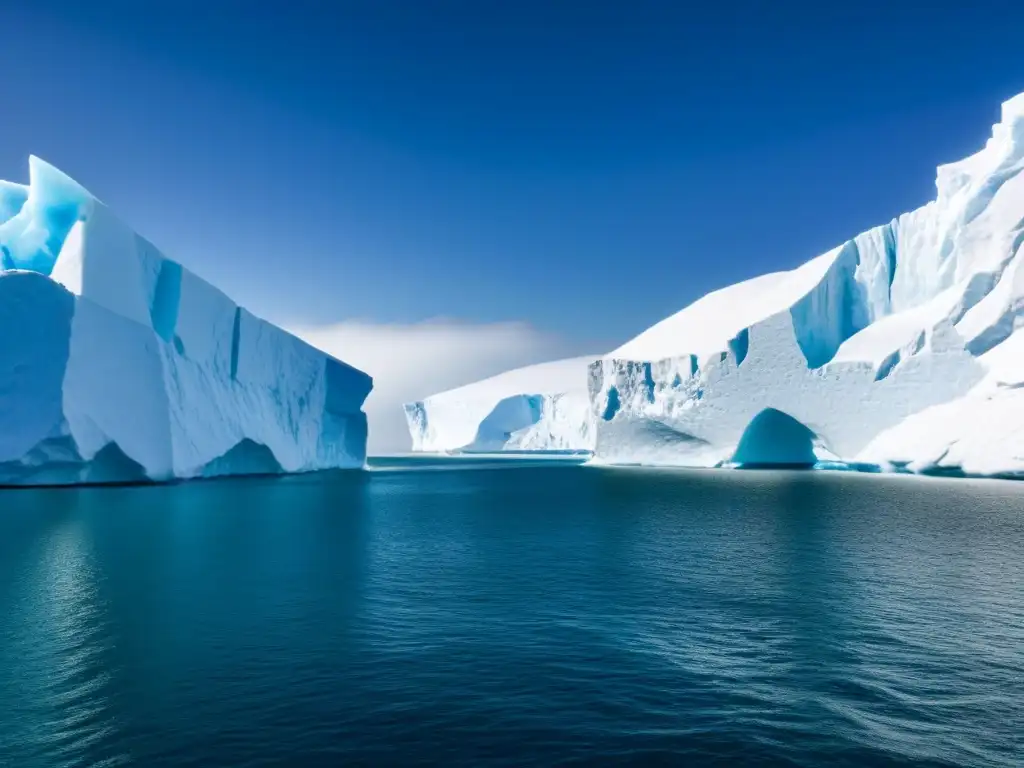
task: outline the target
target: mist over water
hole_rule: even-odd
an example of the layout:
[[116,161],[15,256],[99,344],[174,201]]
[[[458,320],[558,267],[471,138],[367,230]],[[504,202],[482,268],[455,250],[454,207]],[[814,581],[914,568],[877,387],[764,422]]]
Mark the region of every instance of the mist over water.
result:
[[582,467],[565,460],[380,460],[369,473],[338,472],[286,478],[196,482],[170,486],[12,491],[0,493],[0,764],[17,766],[500,763],[550,762],[830,765],[1019,765],[1024,744],[1024,483],[812,473],[614,470]]

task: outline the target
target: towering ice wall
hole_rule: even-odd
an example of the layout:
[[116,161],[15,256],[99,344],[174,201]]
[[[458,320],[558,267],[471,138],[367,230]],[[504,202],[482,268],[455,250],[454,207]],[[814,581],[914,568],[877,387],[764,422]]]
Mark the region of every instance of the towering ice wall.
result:
[[[791,271],[769,274],[712,292],[603,357],[590,362],[587,383],[591,428],[572,447],[593,450],[595,462],[703,466],[805,465],[826,462],[928,471],[950,469],[989,474],[1024,472],[1024,356],[1021,326],[1024,320],[1024,94],[1007,101],[984,149],[967,159],[938,168],[935,201],[866,232]],[[433,428],[442,433],[449,418],[438,411]]]
[[[962,454],[954,448],[973,434],[969,414],[983,401],[991,411],[1012,408],[1005,381],[1016,381],[1024,367],[998,349],[1015,343],[1024,308],[1024,248],[1024,94],[1003,104],[1002,116],[984,150],[965,160],[938,168],[936,200],[857,237],[792,271],[768,275],[711,293],[590,366],[589,392],[596,425],[597,461],[711,466],[721,464],[794,464],[830,461],[925,470],[949,466],[986,473],[1015,472],[1024,467],[1014,451],[1024,452],[1024,437]],[[1002,388],[994,382],[998,355]]]
[[371,377],[321,352],[237,306],[226,295],[160,253],[73,180],[33,156],[28,187],[0,181],[0,384],[0,484],[57,484],[129,481],[363,466],[368,426],[361,407],[372,386]]

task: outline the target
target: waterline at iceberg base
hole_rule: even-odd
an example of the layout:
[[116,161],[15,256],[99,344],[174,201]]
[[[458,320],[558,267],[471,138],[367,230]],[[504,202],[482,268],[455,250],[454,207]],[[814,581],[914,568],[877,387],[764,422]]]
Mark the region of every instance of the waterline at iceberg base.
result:
[[591,450],[594,463],[710,467],[807,466],[995,476],[1024,475],[1024,216],[1024,96],[1003,103],[1001,118],[983,150],[965,160],[938,167],[936,200],[858,236],[793,270],[769,274],[712,292],[603,357],[551,364],[563,381],[532,380],[530,368],[514,372],[517,392],[501,385],[511,374],[446,392],[406,406],[416,449],[462,451],[484,437],[489,448]]
[[286,472],[364,466],[368,423],[361,407],[373,384],[368,375],[321,352],[235,304],[220,291],[159,252],[72,179],[33,156],[29,186],[0,182],[0,373],[0,486],[156,481],[205,476]]

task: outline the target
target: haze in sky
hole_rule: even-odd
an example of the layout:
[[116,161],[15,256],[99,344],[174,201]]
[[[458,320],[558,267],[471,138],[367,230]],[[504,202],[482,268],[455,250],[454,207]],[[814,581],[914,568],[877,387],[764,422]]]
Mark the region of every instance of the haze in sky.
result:
[[166,252],[269,320],[298,330],[376,377],[379,389],[369,402],[374,453],[407,446],[397,403],[522,364],[612,348],[708,291],[754,275],[795,265],[932,197],[935,165],[980,149],[1002,100],[1024,89],[1024,6],[1013,2],[950,3],[923,11],[918,4],[869,1],[840,7],[779,3],[563,2],[230,2],[113,1],[0,3],[4,76],[0,92],[0,177],[24,181],[31,152],[71,174]]

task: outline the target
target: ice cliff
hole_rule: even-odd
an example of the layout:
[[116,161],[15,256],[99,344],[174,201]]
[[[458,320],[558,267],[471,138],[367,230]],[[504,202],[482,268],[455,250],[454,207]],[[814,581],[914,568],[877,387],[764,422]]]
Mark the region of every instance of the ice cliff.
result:
[[[712,292],[608,354],[589,363],[587,377],[588,417],[567,447],[592,450],[594,462],[698,466],[816,465],[987,474],[1024,474],[1024,158],[1024,96],[1004,102],[1000,120],[983,150],[964,160],[938,168],[936,200],[858,236],[791,271],[769,274]],[[485,388],[481,383],[438,395],[412,407],[414,442],[427,423],[435,435],[454,434],[459,420],[480,424],[479,410],[460,410],[458,401]],[[521,433],[511,430],[506,444],[516,443]],[[439,441],[450,450],[459,440]]]
[[72,179],[33,156],[28,187],[0,181],[0,477],[0,485],[62,484],[151,480],[363,466],[368,426],[361,407],[372,386],[370,376],[321,352],[234,304],[226,295],[160,253]]

